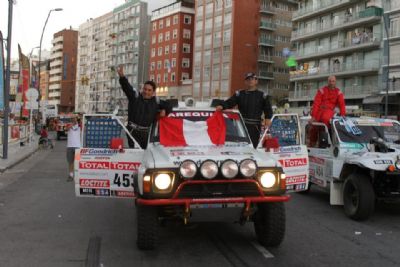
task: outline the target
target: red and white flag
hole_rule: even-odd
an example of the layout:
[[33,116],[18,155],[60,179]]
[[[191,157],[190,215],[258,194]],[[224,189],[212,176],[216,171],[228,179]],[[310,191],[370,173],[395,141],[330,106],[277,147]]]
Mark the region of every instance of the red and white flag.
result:
[[183,119],[167,117],[161,118],[159,123],[160,129],[160,144],[167,146],[209,145],[220,145],[225,143],[225,139],[226,127],[222,112],[215,112],[211,117],[204,121],[192,121]]

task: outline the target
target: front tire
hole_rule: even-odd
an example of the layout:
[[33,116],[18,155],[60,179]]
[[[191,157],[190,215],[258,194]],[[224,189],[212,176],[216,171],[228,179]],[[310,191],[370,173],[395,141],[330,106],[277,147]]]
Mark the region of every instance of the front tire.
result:
[[260,244],[266,247],[276,247],[280,245],[284,239],[286,224],[284,203],[280,202],[274,203],[266,203],[258,204],[258,209],[254,216],[254,227],[257,238]]
[[151,250],[155,248],[158,238],[158,208],[153,206],[136,205],[137,223],[137,245],[139,249],[144,250]]
[[344,183],[343,191],[343,195],[344,209],[346,215],[350,218],[354,220],[360,221],[368,219],[374,210],[375,202],[375,194],[369,176],[362,174],[351,174]]

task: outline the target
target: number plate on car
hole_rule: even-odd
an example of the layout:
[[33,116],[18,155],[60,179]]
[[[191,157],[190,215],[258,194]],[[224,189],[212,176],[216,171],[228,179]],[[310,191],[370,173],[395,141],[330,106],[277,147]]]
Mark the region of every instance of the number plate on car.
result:
[[240,208],[244,207],[244,203],[211,203],[207,204],[193,204],[189,206],[193,209],[210,208]]

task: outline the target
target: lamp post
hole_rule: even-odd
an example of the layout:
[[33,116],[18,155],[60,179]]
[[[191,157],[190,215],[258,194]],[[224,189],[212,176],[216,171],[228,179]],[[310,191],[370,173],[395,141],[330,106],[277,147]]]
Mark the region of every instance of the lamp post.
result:
[[388,107],[389,87],[389,72],[390,58],[390,54],[389,35],[389,27],[390,21],[389,14],[385,13],[383,14],[384,26],[387,40],[386,41],[387,60],[386,87],[385,106],[385,118],[387,117],[388,113]]
[[49,12],[43,28],[42,31],[40,40],[39,51],[38,68],[38,86],[39,98],[39,102],[40,104],[41,97],[40,80],[41,57],[42,45],[42,41],[44,32],[49,18],[52,11],[61,11],[64,9],[60,8],[57,8],[49,10]]
[[[41,47],[37,46],[32,48],[30,53],[29,56],[29,65],[30,63],[29,71],[30,79],[29,83],[31,87],[32,85],[32,72],[33,66],[31,61],[32,55],[34,49],[40,48]],[[36,81],[36,74],[35,76],[35,83]],[[33,86],[34,88],[34,85]]]

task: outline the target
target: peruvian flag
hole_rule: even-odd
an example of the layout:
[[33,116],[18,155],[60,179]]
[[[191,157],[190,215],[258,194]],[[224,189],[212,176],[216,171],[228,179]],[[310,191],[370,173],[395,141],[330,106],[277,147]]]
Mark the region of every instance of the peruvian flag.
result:
[[160,133],[160,144],[167,146],[179,146],[202,145],[220,145],[225,143],[225,139],[226,127],[222,112],[214,112],[214,114],[205,121],[192,121],[184,119],[165,117],[161,118],[159,123]]

